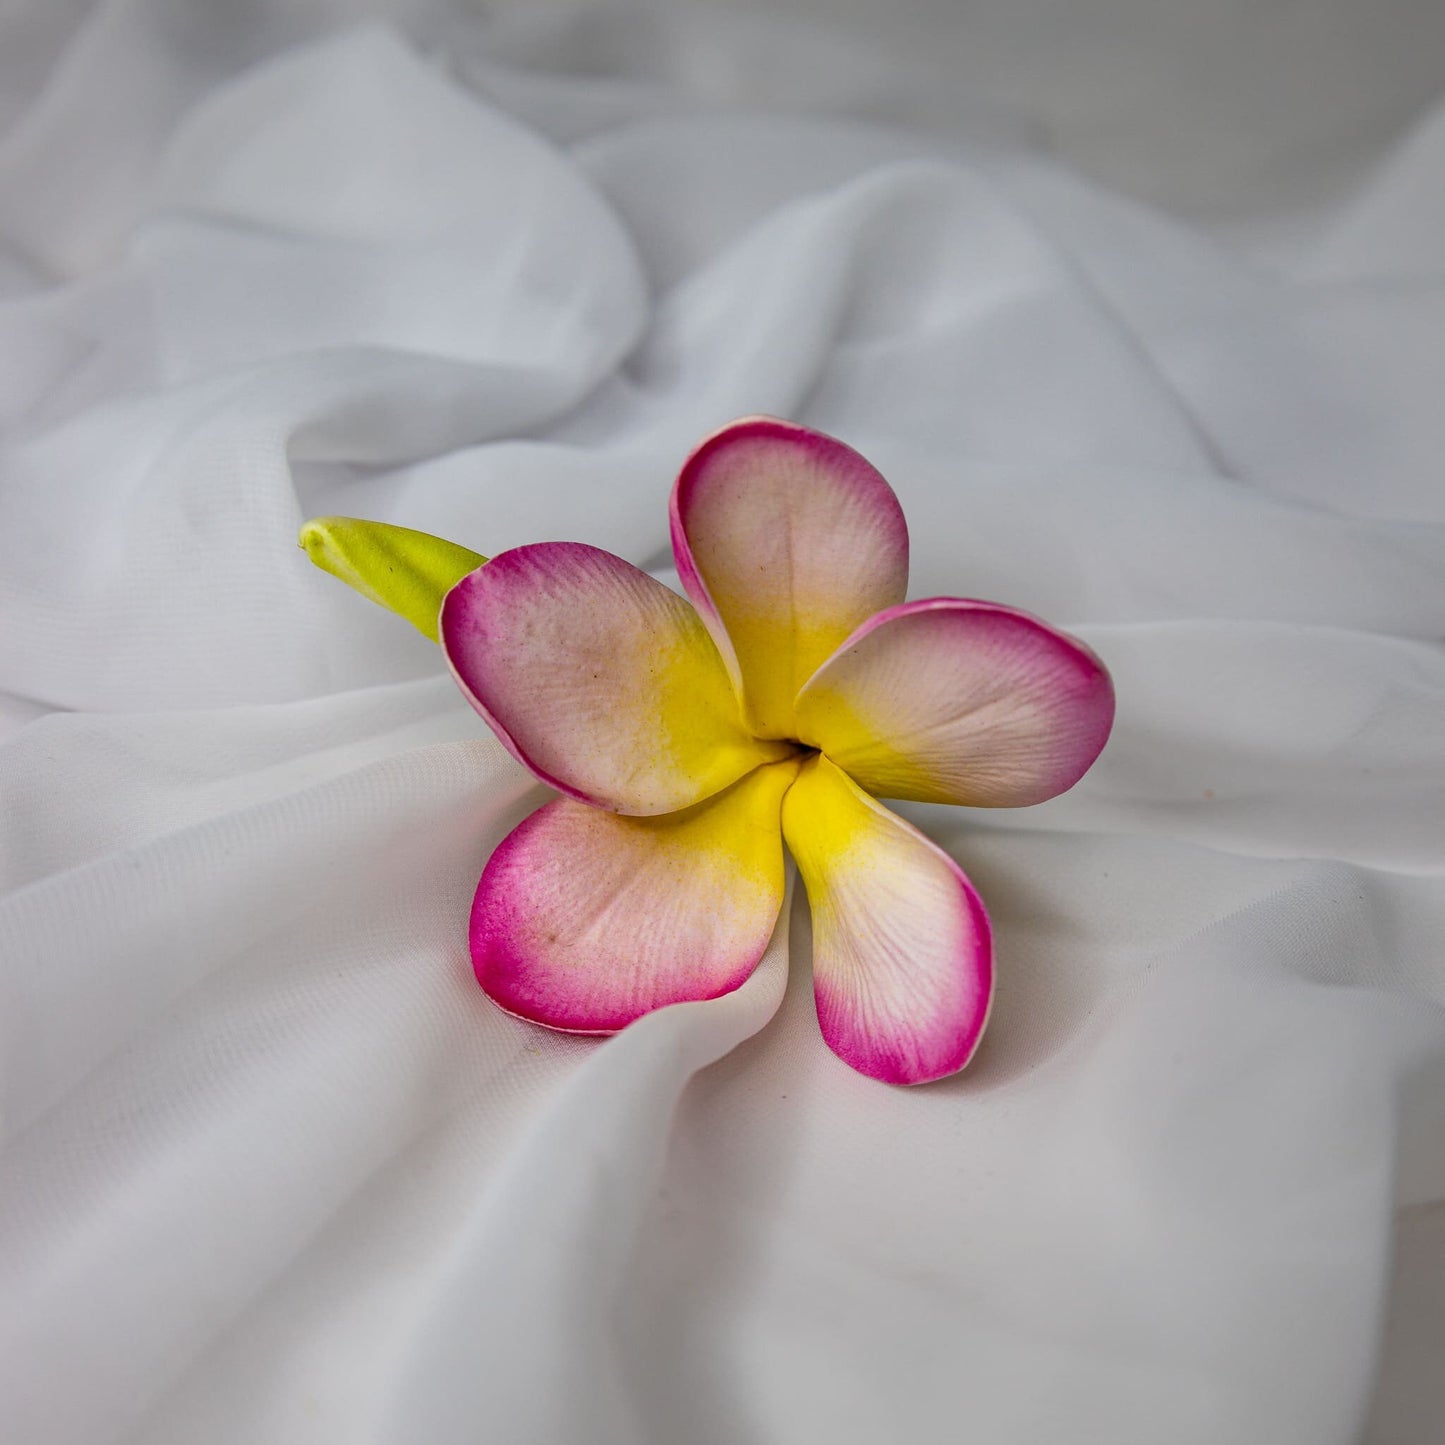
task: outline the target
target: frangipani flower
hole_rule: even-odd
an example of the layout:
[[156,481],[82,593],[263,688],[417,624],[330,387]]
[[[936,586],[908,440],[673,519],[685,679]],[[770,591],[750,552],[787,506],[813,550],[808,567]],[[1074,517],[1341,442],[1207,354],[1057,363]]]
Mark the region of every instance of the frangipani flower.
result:
[[822,1036],[837,1055],[864,1074],[898,1084],[929,1081],[962,1069],[979,1045],[994,988],[989,917],[956,862],[878,797],[989,807],[1032,805],[1070,788],[1089,767],[1107,740],[1115,707],[1108,673],[1089,648],[1018,609],[954,597],[905,602],[909,540],[898,500],[877,470],[844,444],[791,423],[760,417],[738,421],[705,439],[685,462],[671,497],[671,540],[686,600],[624,560],[582,543],[540,543],[507,551],[491,561],[423,534],[336,518],[310,523],[301,536],[313,559],[437,635],[463,693],[519,762],[562,795],[525,819],[491,854],[474,897],[469,938],[478,983],[503,1010],[557,1030],[609,1034],[663,1004],[719,996],[740,986],[763,956],[784,897],[784,842],[799,866],[813,913],[813,984]]

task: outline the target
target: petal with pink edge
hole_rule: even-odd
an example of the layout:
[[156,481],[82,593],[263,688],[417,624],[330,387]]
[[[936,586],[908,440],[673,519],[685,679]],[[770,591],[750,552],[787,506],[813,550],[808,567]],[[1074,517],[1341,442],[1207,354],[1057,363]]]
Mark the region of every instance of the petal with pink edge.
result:
[[549,803],[525,820],[496,848],[480,879],[471,915],[470,938],[475,974],[484,991],[509,1013],[555,1029],[608,1034],[663,1004],[717,997],[738,987],[753,972],[771,937],[784,893],[784,865],[779,822],[781,797],[798,771],[796,761],[759,768],[724,792],[682,812],[660,817],[623,817],[565,798]]
[[793,703],[800,687],[847,636],[873,613],[902,601],[907,585],[908,539],[902,511],[888,483],[863,457],[837,440],[794,424],[766,417],[738,420],[704,440],[685,462],[674,489],[671,506],[672,541],[680,579],[702,615],[742,693],[750,725],[760,737],[793,736]]
[[1098,756],[1111,732],[1115,698],[1107,669],[1087,646],[1023,612],[988,602],[933,598],[893,608],[867,621],[806,683],[796,703],[800,740],[820,749],[868,791],[880,796],[972,806],[1023,806],[1040,802],[1072,787]]
[[656,814],[687,807],[727,786],[760,764],[790,754],[788,747],[754,740],[744,729],[737,701],[718,652],[689,602],[627,562],[595,547],[547,542],[507,551],[456,584],[441,604],[440,637],[449,664],[470,701],[519,760],[549,785],[586,802],[625,813]]
[[888,1083],[924,1083],[960,1071],[973,1055],[987,1022],[993,987],[991,932],[986,912],[973,887],[954,861],[913,827],[868,796],[827,759],[817,755],[804,764],[783,805],[783,832],[805,882],[812,912],[814,990],[820,1029],[830,1049],[859,1072]]

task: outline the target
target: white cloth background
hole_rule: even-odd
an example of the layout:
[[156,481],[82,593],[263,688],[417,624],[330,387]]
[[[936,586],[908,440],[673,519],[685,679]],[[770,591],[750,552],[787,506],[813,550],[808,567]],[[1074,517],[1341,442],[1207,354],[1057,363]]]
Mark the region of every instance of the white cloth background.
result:
[[[1171,221],[1039,152],[1025,90],[1012,112],[947,89],[947,74],[795,26],[678,13],[487,19],[440,3],[11,0],[0,21],[0,689],[7,693],[0,848],[4,1152],[0,1159],[0,1436],[27,1445],[449,1445],[453,1442],[1107,1442],[1111,1445],[1427,1445],[1445,1430],[1436,1363],[1445,1328],[1445,405],[1445,111],[1365,156],[1339,141],[1335,191]],[[667,487],[695,437],[747,411],[782,413],[843,436],[899,490],[914,534],[913,596],[952,591],[1019,604],[1081,631],[1115,671],[1120,723],[1102,762],[1070,796],[1031,811],[916,813],[978,882],[997,927],[1000,987],[992,1030],[964,1076],[911,1092],[863,1080],[827,1053],[810,1012],[805,907],[739,995],[662,1012],[606,1043],[548,1034],[500,1014],[470,981],[465,912],[487,850],[542,796],[459,698],[431,644],[308,566],[293,537],[306,515],[338,510],[428,528],[491,554],[522,541],[575,537],[665,570]]]

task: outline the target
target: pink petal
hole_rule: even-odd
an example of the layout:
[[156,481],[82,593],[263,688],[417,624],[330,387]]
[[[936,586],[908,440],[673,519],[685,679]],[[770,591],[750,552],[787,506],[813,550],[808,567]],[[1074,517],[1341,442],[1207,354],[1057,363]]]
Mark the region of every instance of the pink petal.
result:
[[545,782],[574,797],[616,811],[648,815],[684,808],[722,789],[761,763],[790,754],[778,743],[759,743],[745,732],[734,692],[715,647],[694,610],[685,600],[622,559],[583,544],[548,542],[507,551],[456,584],[442,603],[439,634],[449,663],[468,698],[515,756]]
[[481,877],[471,914],[470,941],[476,976],[484,991],[506,1011],[555,1029],[609,1034],[655,1008],[675,1002],[716,997],[734,990],[751,974],[769,942],[784,895],[784,867],[779,821],[781,799],[799,766],[790,762],[758,769],[729,789],[683,812],[660,817],[618,816],[566,798],[549,803],[521,823],[495,850]]
[[1107,741],[1114,715],[1113,687],[1105,667],[1087,646],[1025,613],[988,602],[933,598],[890,609],[867,621],[805,685],[796,703],[800,740],[820,749],[870,793],[887,797],[978,806],[1022,806],[1042,801],[1070,788],[1091,765]]
[[898,501],[882,476],[856,452],[830,437],[784,421],[755,416],[731,424],[703,441],[684,464],[671,497],[672,543],[682,584],[697,606],[744,697],[745,710],[755,732],[768,738],[793,736],[793,702],[802,683],[871,614],[902,601],[907,588],[908,534]]
[[965,875],[941,849],[864,792],[826,758],[810,758],[783,801],[784,834],[804,880],[812,910],[814,992],[822,1035],[830,1048],[857,1071],[886,1082],[912,1084],[939,1078],[964,1068],[975,1051],[987,1021],[993,986],[991,930],[984,907]]

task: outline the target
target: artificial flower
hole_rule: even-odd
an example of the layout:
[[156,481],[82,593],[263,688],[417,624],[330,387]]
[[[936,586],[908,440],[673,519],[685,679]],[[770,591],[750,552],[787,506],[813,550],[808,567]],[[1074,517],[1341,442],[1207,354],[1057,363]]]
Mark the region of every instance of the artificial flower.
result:
[[309,523],[301,538],[314,560],[438,637],[461,690],[512,754],[558,794],[505,837],[484,868],[470,917],[470,949],[479,985],[504,1011],[557,1030],[607,1034],[668,1003],[716,997],[740,986],[763,956],[785,892],[784,842],[806,884],[813,922],[813,985],[821,1033],[832,1050],[861,1073],[898,1084],[933,1080],[963,1068],[981,1040],[993,993],[993,952],[988,913],[954,859],[877,799],[881,797],[985,807],[1033,805],[1072,787],[1104,747],[1115,709],[1109,674],[1089,647],[1018,609],[954,597],[905,602],[909,540],[900,504],[880,473],[842,442],[788,422],[756,416],[710,435],[687,458],[671,495],[671,538],[684,598],[621,558],[578,542],[524,545],[490,560],[421,533],[340,518]]

